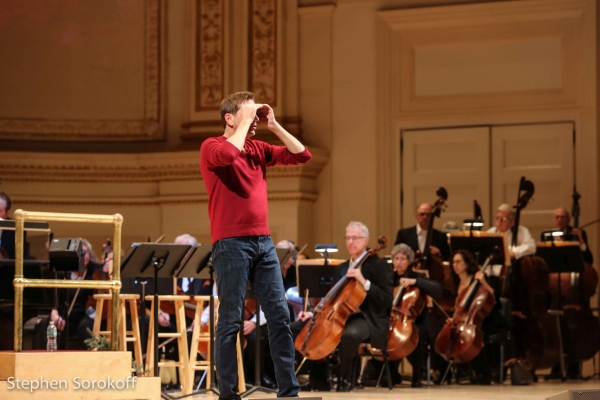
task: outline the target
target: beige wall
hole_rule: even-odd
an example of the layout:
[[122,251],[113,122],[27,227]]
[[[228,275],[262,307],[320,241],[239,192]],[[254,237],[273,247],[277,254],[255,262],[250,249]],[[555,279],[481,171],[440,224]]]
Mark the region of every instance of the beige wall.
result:
[[[4,189],[15,197],[15,206],[110,212],[126,210],[126,226],[132,236],[174,235],[185,229],[205,239],[208,231],[200,178],[196,168],[198,144],[205,138],[222,132],[216,109],[222,94],[252,88],[259,66],[252,55],[263,54],[266,65],[263,79],[281,122],[319,156],[301,172],[270,179],[271,203],[270,216],[274,234],[307,243],[335,242],[343,249],[344,226],[352,219],[366,222],[375,236],[383,234],[392,240],[397,229],[413,222],[401,220],[400,132],[409,129],[574,121],[577,128],[577,183],[582,195],[582,223],[598,216],[597,103],[597,31],[595,3],[590,0],[489,1],[411,0],[266,1],[275,18],[262,24],[249,19],[253,2],[177,0],[138,0],[127,4],[128,20],[109,33],[109,22],[122,2],[90,2],[87,7],[74,7],[64,14],[65,26],[56,25],[57,18],[28,19],[27,13],[17,13],[2,28],[12,39],[0,39],[1,51],[12,59],[0,67],[15,82],[0,88],[0,135],[4,152],[0,154],[0,175]],[[178,166],[181,159],[187,159],[185,177],[167,178],[149,167],[159,157],[158,165]],[[105,165],[136,164],[130,170],[102,170],[87,178],[89,162]],[[59,39],[63,31],[81,40],[72,52],[66,51]],[[136,134],[129,120],[146,121],[153,115],[158,116]],[[52,157],[52,168],[35,160],[67,151],[75,154]],[[263,41],[246,39],[249,32],[268,32]],[[598,254],[596,228],[589,227],[590,238]],[[87,121],[121,120],[113,124],[93,125]],[[276,143],[275,137],[261,131],[258,137]],[[110,153],[106,157],[89,158],[88,153]],[[35,23],[37,27],[27,35],[18,34]],[[60,178],[65,172],[74,177],[68,184]],[[31,92],[30,82],[38,82],[39,91]],[[64,11],[51,9],[48,15],[55,17]],[[25,53],[38,58],[32,66]],[[105,97],[124,89],[124,96]],[[159,82],[154,81],[148,71],[156,71]],[[37,117],[51,122],[22,121]],[[147,135],[149,125],[157,128],[151,136]],[[85,125],[70,124],[70,120],[85,121]],[[295,195],[278,196],[279,189]],[[125,183],[110,181],[115,175]],[[45,41],[37,41],[46,32]]]

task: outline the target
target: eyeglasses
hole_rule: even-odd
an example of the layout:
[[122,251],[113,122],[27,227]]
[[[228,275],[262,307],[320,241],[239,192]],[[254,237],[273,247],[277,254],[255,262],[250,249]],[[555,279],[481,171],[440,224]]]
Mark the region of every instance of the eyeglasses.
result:
[[496,217],[495,220],[498,221],[505,222],[509,220],[508,218],[504,217]]
[[360,239],[364,239],[367,237],[351,236],[346,236],[343,238],[347,241],[356,241]]
[[568,216],[564,215],[555,215],[554,218],[557,219],[568,219]]
[[423,217],[427,217],[431,215],[431,213],[427,213],[421,212],[422,213],[417,213],[418,216]]

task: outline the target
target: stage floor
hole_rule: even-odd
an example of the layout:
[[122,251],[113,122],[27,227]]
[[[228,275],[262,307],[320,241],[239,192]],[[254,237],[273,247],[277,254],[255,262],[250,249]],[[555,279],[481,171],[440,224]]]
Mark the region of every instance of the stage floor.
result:
[[[503,400],[515,399],[524,400],[544,400],[548,397],[572,389],[600,389],[600,379],[585,381],[576,381],[541,383],[533,384],[529,386],[493,385],[487,386],[465,385],[436,386],[414,389],[407,385],[398,385],[391,392],[387,389],[370,387],[349,393],[325,392],[301,392],[299,397],[321,397],[325,400],[372,399],[413,400],[461,400],[470,399]],[[219,397],[211,393],[186,397],[186,399],[203,400],[215,400]],[[246,398],[250,399],[277,398],[274,394],[256,392]],[[177,396],[177,392],[168,392],[173,396]]]

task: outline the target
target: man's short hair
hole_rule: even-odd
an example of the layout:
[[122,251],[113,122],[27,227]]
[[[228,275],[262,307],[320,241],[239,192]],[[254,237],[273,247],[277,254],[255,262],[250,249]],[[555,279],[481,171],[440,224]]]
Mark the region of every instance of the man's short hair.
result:
[[6,203],[6,211],[8,212],[11,208],[12,204],[10,196],[8,196],[5,192],[1,191],[0,192],[0,197],[2,200],[3,198]]
[[513,207],[511,206],[507,203],[503,203],[498,207],[497,211],[500,211],[505,212],[509,214],[509,218],[510,220],[514,220],[516,215]]
[[346,229],[350,228],[351,227],[358,227],[362,231],[364,236],[367,237],[369,237],[369,231],[367,227],[363,223],[356,221],[352,221],[347,225]]
[[237,92],[229,95],[224,99],[222,101],[220,107],[220,113],[222,124],[224,129],[227,125],[225,118],[225,114],[230,114],[235,115],[239,109],[242,102],[249,100],[253,100],[254,96],[252,92],[246,91],[241,92]]
[[190,246],[197,247],[198,243],[197,239],[189,234],[183,234],[177,237],[176,236],[174,243],[181,244],[192,245]]

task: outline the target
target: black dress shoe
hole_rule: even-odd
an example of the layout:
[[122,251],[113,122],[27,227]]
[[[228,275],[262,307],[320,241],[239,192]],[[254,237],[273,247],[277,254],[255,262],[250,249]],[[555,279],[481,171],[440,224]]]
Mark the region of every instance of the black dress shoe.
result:
[[262,386],[263,386],[270,389],[277,389],[277,383],[273,380],[270,378],[266,376],[264,376],[261,381]]
[[416,388],[422,387],[422,383],[419,379],[419,381],[412,381],[411,383],[411,387]]
[[348,380],[344,379],[340,379],[342,380],[338,381],[336,392],[350,392],[352,388],[351,385],[351,384]]

